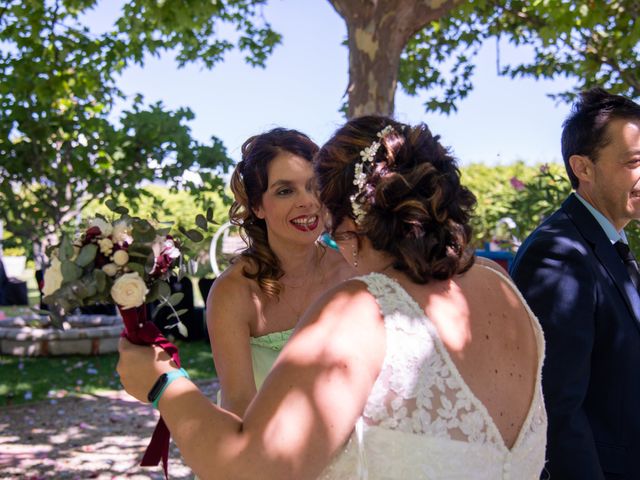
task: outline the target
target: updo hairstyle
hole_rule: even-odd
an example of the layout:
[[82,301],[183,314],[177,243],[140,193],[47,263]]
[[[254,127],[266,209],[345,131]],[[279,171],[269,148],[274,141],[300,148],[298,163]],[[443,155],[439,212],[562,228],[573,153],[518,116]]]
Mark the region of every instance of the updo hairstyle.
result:
[[[389,253],[394,260],[393,267],[405,273],[415,282],[425,284],[432,279],[445,280],[468,270],[474,263],[474,251],[469,244],[471,237],[470,217],[476,202],[474,195],[460,183],[460,174],[455,160],[423,123],[413,127],[379,116],[365,116],[351,120],[338,130],[316,155],[314,165],[321,201],[329,211],[332,231],[346,218],[355,219],[350,197],[356,193],[356,200],[366,212],[364,216],[357,224],[357,234],[368,238],[376,250]],[[355,164],[362,162],[361,152],[375,141],[381,142],[372,163],[363,162],[366,183],[360,192],[353,182]],[[390,124],[394,130],[381,139],[376,135]]]
[[257,282],[261,290],[269,297],[277,297],[281,290],[279,279],[284,275],[280,262],[268,243],[266,222],[255,215],[254,210],[262,204],[262,197],[268,187],[268,166],[275,157],[282,153],[287,152],[311,162],[314,154],[318,151],[318,146],[307,136],[299,131],[281,128],[276,128],[270,131],[248,138],[242,146],[242,159],[237,165],[232,175],[230,185],[234,198],[229,214],[231,223],[241,228],[240,232],[248,247],[240,253],[240,257],[247,259],[250,267],[244,266],[243,271],[244,276]]

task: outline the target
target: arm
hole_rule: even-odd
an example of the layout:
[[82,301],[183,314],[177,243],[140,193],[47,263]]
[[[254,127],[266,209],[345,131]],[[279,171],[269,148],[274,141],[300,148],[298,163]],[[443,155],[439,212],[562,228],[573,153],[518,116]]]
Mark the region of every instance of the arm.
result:
[[[183,378],[174,381],[166,390],[159,403],[160,411],[186,461],[202,479],[304,479],[317,477],[348,438],[364,405],[382,364],[385,348],[385,332],[378,305],[360,282],[348,282],[324,297],[307,314],[277,360],[269,376],[242,419],[220,409],[207,400],[190,381]],[[127,391],[143,400],[159,373],[171,368],[165,356],[150,347],[139,347],[122,340],[118,370]]]
[[233,272],[219,277],[210,290],[207,300],[206,312],[207,324],[214,363],[221,387],[221,407],[242,417],[247,407],[256,394],[256,389],[250,349],[250,325],[257,315],[256,299],[252,297],[251,290],[246,279],[234,277]]
[[549,419],[547,455],[549,473],[554,478],[583,480],[604,478],[598,458],[590,425],[583,407],[590,380],[591,357],[594,343],[596,299],[594,275],[583,247],[556,233],[550,238],[538,239],[530,244],[511,272],[514,280],[543,327],[546,345],[545,359],[542,375],[543,391]]

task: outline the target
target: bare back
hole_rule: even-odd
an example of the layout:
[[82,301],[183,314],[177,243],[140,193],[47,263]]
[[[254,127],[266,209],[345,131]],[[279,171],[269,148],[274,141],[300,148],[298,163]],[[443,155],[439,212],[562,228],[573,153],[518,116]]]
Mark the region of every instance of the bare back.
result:
[[535,392],[536,379],[540,358],[532,317],[520,296],[507,278],[494,268],[481,264],[451,281],[431,283],[427,285],[408,284],[406,289],[414,299],[421,299],[418,303],[435,327],[442,342],[455,366],[469,388],[485,407],[500,433],[506,446],[511,447],[515,442],[527,417]]

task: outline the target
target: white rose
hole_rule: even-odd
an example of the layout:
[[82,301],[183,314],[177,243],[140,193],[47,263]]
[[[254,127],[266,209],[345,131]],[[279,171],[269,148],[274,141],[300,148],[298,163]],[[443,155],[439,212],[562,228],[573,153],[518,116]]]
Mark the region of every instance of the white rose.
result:
[[113,242],[121,245],[125,243],[131,244],[133,240],[131,233],[131,228],[130,224],[125,221],[118,221],[113,227],[112,238]]
[[61,262],[57,257],[53,257],[50,266],[46,270],[44,274],[44,285],[42,290],[44,295],[47,296],[53,293],[60,288],[63,278],[61,270]]
[[89,224],[89,228],[94,227],[94,226],[99,228],[103,236],[109,236],[112,232],[113,228],[111,224],[102,219],[98,217],[95,217]]
[[112,300],[124,309],[132,308],[141,306],[144,302],[148,289],[143,280],[137,272],[123,274],[115,281],[110,291]]
[[116,264],[114,263],[110,263],[108,264],[107,264],[102,267],[102,271],[107,275],[111,277],[115,276],[117,272],[118,268]]
[[108,238],[103,238],[98,241],[98,244],[100,248],[101,253],[105,255],[110,255],[112,252],[113,246],[113,242]]
[[121,266],[123,266],[127,264],[129,260],[129,256],[127,252],[123,250],[117,250],[113,255],[113,261],[116,265]]

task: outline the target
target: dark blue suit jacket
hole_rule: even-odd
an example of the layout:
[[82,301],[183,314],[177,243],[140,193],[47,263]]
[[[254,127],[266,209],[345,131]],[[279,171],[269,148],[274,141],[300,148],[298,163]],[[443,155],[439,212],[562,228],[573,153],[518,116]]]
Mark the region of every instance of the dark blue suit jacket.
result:
[[543,327],[546,343],[546,353],[542,376],[543,391],[549,419],[547,455],[547,470],[552,480],[640,479],[640,298],[620,258],[601,227],[582,203],[572,193],[559,209],[533,232],[519,249],[511,269],[511,275]]

